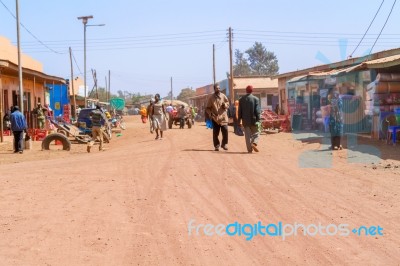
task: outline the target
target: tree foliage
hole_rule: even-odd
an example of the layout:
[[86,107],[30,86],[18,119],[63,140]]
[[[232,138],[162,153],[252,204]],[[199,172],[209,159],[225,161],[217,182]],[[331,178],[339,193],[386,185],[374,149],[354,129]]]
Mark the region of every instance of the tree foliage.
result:
[[235,51],[235,64],[233,67],[233,75],[236,76],[242,76],[249,75],[251,74],[251,70],[246,58],[244,58],[244,54],[237,49]]
[[190,88],[185,88],[183,89],[182,89],[180,93],[177,97],[178,100],[188,103],[189,102],[189,98],[195,96],[195,91]]
[[279,69],[278,60],[276,56],[273,52],[268,51],[261,43],[255,42],[253,46],[245,51],[247,58],[245,56],[240,50],[235,50],[235,55],[234,76],[246,76],[250,75],[259,76],[270,76],[275,75],[279,73]]

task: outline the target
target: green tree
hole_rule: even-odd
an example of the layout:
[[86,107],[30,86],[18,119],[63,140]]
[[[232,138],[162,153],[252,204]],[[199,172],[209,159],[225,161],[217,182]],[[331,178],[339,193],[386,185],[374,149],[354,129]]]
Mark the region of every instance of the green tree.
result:
[[266,76],[270,76],[275,75],[279,73],[279,69],[278,60],[276,56],[273,52],[267,51],[265,47],[260,42],[256,42],[253,46],[245,51],[246,56],[247,54],[247,60],[244,55],[245,54],[236,49],[235,54],[234,76],[245,76],[249,75],[260,76],[258,75]]
[[246,58],[244,58],[244,54],[237,49],[235,51],[235,64],[233,67],[233,75],[236,76],[246,76],[251,74],[251,70]]
[[260,42],[255,42],[252,48],[249,48],[246,52],[248,55],[249,64],[253,75],[266,75],[270,76],[275,75],[279,73],[279,69],[277,57],[273,52],[267,51],[265,47]]
[[178,100],[188,103],[189,102],[189,98],[195,96],[195,91],[190,88],[185,88],[183,89],[182,89],[180,93],[177,97]]

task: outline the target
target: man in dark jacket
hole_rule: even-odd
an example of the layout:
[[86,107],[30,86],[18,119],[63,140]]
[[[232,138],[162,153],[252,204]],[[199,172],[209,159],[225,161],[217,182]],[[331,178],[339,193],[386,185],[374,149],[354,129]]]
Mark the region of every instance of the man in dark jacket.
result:
[[238,122],[239,120],[240,127],[244,127],[246,144],[248,152],[252,153],[253,150],[257,152],[259,151],[257,146],[259,135],[258,126],[255,124],[260,121],[260,108],[259,99],[253,95],[252,96],[253,87],[250,85],[246,87],[246,95],[239,99],[239,103]]
[[18,153],[22,154],[23,152],[23,132],[27,130],[27,125],[26,120],[23,114],[19,111],[19,107],[18,106],[14,106],[12,110],[13,110],[10,116],[11,128],[12,131],[14,136],[14,153]]

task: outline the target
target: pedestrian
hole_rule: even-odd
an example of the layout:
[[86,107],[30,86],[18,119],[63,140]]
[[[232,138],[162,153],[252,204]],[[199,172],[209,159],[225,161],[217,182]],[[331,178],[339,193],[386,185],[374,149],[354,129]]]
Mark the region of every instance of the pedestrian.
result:
[[151,109],[152,111],[154,99],[152,98],[151,98],[148,106],[147,107],[147,114],[149,118],[150,130],[151,135],[154,131],[153,118],[151,114]]
[[193,126],[195,122],[196,112],[195,108],[192,106],[190,106],[190,112],[189,112],[191,119],[192,124]]
[[181,108],[179,110],[179,117],[180,125],[180,129],[183,129],[184,127],[185,119],[186,115],[185,106],[183,105],[181,105]]
[[239,136],[243,136],[244,135],[242,131],[241,127],[239,127],[238,117],[239,107],[239,101],[237,100],[235,100],[234,105],[232,107],[231,112],[231,116],[233,121],[234,133]]
[[6,130],[11,130],[10,125],[11,127],[10,117],[11,111],[7,110],[5,113],[5,115],[3,117],[3,128]]
[[107,120],[107,119],[104,113],[101,109],[100,105],[96,105],[96,109],[94,110],[90,113],[90,117],[92,124],[92,139],[88,142],[87,147],[87,152],[90,153],[92,147],[97,138],[98,137],[100,141],[99,151],[103,151],[105,150],[103,146],[103,137],[104,127]]
[[172,104],[169,104],[166,108],[166,112],[169,113],[171,113],[172,112],[174,108],[173,108]]
[[156,93],[155,97],[151,114],[153,118],[154,128],[156,132],[156,140],[162,140],[163,136],[163,132],[167,130],[167,126],[166,123],[167,119],[165,107],[160,100],[160,95]]
[[343,135],[343,115],[342,117],[343,102],[341,98],[339,97],[339,93],[333,89],[330,89],[328,97],[328,101],[330,105],[329,126],[331,137],[331,149],[334,150],[342,150],[341,139]]
[[27,123],[25,118],[23,114],[19,111],[19,107],[15,105],[12,109],[12,112],[10,116],[11,128],[14,138],[14,153],[18,153],[22,154],[23,152],[23,132],[26,131],[27,127]]
[[147,112],[147,108],[145,106],[141,106],[140,112],[142,123],[146,123],[147,121],[148,114]]
[[45,125],[45,121],[46,117],[45,116],[45,112],[48,110],[42,106],[40,102],[39,103],[38,101],[37,106],[33,111],[34,114],[36,114],[37,123],[37,127],[40,129],[44,129]]
[[248,153],[252,153],[253,150],[257,152],[259,151],[257,146],[259,137],[259,132],[257,123],[261,122],[260,121],[260,106],[259,99],[252,94],[253,89],[254,88],[250,85],[246,87],[246,95],[239,99],[239,106],[238,119],[240,127],[244,127],[244,132],[246,144],[247,149]]
[[219,84],[214,84],[214,92],[208,99],[206,107],[206,111],[212,120],[213,132],[213,142],[215,151],[219,151],[220,143],[219,138],[219,134],[221,130],[222,133],[222,139],[221,146],[224,150],[228,150],[227,143],[228,145],[228,118],[227,111],[229,107],[229,102],[227,97],[221,92],[220,93],[220,88]]

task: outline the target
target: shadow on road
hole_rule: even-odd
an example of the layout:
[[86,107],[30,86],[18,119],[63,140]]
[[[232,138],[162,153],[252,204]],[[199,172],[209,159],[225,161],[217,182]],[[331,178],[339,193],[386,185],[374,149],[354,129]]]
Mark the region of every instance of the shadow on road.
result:
[[223,154],[248,154],[248,152],[238,152],[222,151],[214,151],[214,149],[202,149],[204,150],[200,149],[186,149],[181,151],[192,151],[209,152],[213,152]]

